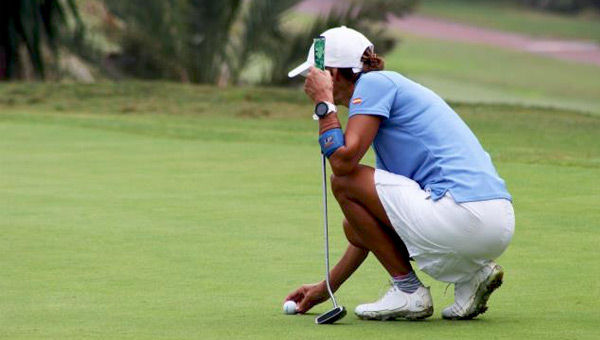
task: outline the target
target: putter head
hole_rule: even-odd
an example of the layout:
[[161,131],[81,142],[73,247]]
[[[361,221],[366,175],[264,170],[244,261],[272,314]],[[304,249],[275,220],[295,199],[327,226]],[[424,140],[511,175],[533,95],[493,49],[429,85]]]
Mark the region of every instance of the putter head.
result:
[[342,306],[337,306],[331,310],[316,317],[315,322],[317,324],[331,324],[342,318],[346,315],[346,309]]

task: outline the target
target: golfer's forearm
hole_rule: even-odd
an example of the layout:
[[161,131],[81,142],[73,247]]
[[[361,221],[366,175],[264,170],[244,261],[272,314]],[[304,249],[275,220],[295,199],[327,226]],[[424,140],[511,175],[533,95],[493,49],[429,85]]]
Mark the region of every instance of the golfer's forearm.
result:
[[341,123],[340,123],[336,113],[334,112],[320,119],[319,120],[319,133],[320,135],[329,130],[337,128],[341,128]]
[[349,244],[347,249],[342,257],[330,272],[330,277],[332,288],[335,291],[357,270],[364,261],[368,255],[369,251],[364,249],[358,248],[351,244]]
[[[349,174],[356,168],[370,143],[364,142],[365,146],[363,147],[359,136],[355,133],[345,133],[345,144],[337,149],[329,156],[329,160],[333,173],[337,176],[343,176]],[[341,128],[341,126],[336,113],[332,113],[319,120],[319,134],[321,135],[327,131],[334,129]]]

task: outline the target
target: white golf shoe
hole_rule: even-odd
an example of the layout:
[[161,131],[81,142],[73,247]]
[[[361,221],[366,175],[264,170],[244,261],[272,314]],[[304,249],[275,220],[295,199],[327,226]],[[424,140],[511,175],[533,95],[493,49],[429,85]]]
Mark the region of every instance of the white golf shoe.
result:
[[502,267],[493,261],[491,261],[473,275],[472,279],[466,282],[455,284],[455,300],[454,304],[446,308],[442,312],[443,319],[458,320],[464,320],[471,319],[485,312],[487,308],[486,304],[492,292],[496,289],[501,286],[504,273]]
[[392,283],[392,286],[382,298],[374,303],[358,305],[355,310],[355,314],[361,319],[388,320],[399,318],[403,318],[409,320],[425,319],[433,314],[433,304],[429,289],[425,287],[419,287],[414,293],[410,294],[404,293]]

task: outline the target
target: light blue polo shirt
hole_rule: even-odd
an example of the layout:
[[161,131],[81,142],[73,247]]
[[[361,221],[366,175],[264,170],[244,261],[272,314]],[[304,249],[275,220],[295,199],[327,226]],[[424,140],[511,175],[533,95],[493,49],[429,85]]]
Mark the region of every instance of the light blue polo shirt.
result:
[[432,91],[395,72],[385,71],[364,73],[358,80],[349,106],[349,117],[360,114],[382,116],[381,125],[372,145],[376,155],[376,167],[414,180],[425,190],[431,191],[432,199],[436,200],[442,197],[449,191],[457,203],[496,199],[512,200],[503,180],[499,176],[493,165],[490,157],[469,128],[447,103]]

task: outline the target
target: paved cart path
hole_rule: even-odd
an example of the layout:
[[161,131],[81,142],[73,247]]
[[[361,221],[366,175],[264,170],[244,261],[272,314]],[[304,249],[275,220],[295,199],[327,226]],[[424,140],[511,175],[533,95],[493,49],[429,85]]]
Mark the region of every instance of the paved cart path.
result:
[[[411,15],[403,18],[392,18],[388,21],[390,26],[404,32],[420,36],[444,40],[487,45],[512,50],[532,53],[578,63],[590,64],[600,66],[600,46],[594,42],[537,38],[526,35],[513,33],[478,27],[450,21],[416,15]],[[297,10],[310,13],[325,13],[331,9],[337,1],[333,0],[306,0],[297,6]]]

